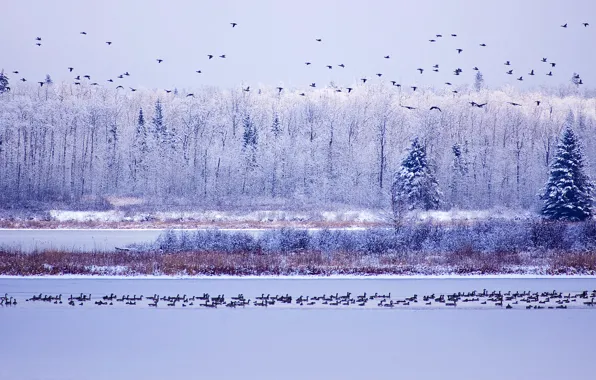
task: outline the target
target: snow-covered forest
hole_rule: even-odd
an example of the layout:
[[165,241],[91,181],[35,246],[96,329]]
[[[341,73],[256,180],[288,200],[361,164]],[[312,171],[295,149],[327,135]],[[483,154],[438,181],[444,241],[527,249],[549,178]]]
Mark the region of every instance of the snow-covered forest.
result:
[[337,204],[372,207],[389,207],[392,180],[413,138],[418,137],[425,145],[429,162],[434,165],[438,183],[443,196],[441,208],[482,209],[499,206],[537,210],[541,202],[538,195],[548,179],[549,167],[564,125],[571,124],[584,147],[587,173],[596,178],[596,98],[574,85],[526,92],[510,87],[497,90],[460,88],[457,94],[444,90],[399,88],[383,82],[355,86],[351,92],[339,92],[331,85],[326,88],[279,90],[273,87],[225,89],[205,88],[190,91],[135,90],[111,89],[88,85],[50,84],[42,87],[11,81],[11,90],[0,95],[0,201],[14,205],[35,201],[74,204],[94,201],[106,196],[137,196],[153,202],[166,201],[215,207],[222,204],[267,204],[283,200],[290,208],[294,204]]

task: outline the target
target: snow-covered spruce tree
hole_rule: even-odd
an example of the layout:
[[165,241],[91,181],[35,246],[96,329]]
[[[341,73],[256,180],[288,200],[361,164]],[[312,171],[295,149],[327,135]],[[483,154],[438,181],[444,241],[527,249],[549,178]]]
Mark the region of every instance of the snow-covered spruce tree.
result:
[[478,92],[482,89],[484,85],[484,81],[482,73],[479,71],[477,71],[475,77],[474,87],[477,92]]
[[133,184],[133,189],[136,193],[140,187],[145,188],[147,185],[147,172],[148,168],[147,157],[149,151],[147,137],[147,129],[145,125],[145,121],[142,108],[140,108],[137,124],[133,138],[132,155],[131,169]]
[[451,183],[449,187],[451,191],[451,204],[456,207],[461,208],[465,206],[469,196],[467,178],[469,170],[468,163],[466,158],[467,148],[463,149],[459,143],[457,143],[452,146],[452,152],[454,156],[451,165],[452,172]]
[[10,91],[9,83],[8,78],[4,73],[4,71],[0,71],[0,94],[6,92]]
[[438,209],[442,195],[440,190],[432,168],[427,159],[426,152],[426,147],[420,143],[418,138],[414,138],[410,150],[402,163],[400,168],[394,177],[393,184],[391,189],[392,207],[395,219],[399,221],[404,211],[417,209],[424,210]]
[[588,176],[584,171],[583,153],[578,138],[568,125],[563,131],[554,160],[551,165],[550,174],[546,187],[541,195],[544,205],[542,209],[542,214],[545,218],[553,220],[582,221],[592,217],[592,198],[593,184]]
[[247,183],[258,165],[257,162],[257,130],[249,114],[243,120],[243,140],[242,151],[244,155],[244,173],[242,187],[242,194],[245,194]]

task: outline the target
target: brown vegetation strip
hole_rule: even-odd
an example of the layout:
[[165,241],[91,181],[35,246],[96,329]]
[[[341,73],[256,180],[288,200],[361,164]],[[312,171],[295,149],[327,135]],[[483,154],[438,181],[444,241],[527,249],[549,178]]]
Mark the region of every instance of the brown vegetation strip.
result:
[[328,254],[316,251],[285,253],[247,253],[243,252],[227,253],[214,251],[165,253],[154,251],[144,252],[82,253],[58,251],[47,251],[30,254],[0,251],[0,274],[5,275],[132,275],[232,275],[236,276],[257,275],[386,275],[481,274],[581,274],[596,275],[596,252],[572,253],[556,252],[538,257],[512,252],[503,252],[489,254],[467,250],[460,250],[455,252],[438,255],[408,254],[389,254],[369,255],[350,253],[338,253]]

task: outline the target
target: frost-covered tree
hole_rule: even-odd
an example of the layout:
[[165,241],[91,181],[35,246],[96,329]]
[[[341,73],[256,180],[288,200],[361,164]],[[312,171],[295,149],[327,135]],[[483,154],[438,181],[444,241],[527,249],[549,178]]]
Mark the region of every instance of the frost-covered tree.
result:
[[10,91],[9,82],[8,78],[4,73],[4,71],[0,71],[0,94],[5,92]]
[[581,221],[592,217],[592,198],[593,184],[588,176],[584,171],[584,161],[580,142],[570,126],[566,126],[561,137],[554,160],[551,165],[549,178],[541,197],[544,202],[541,214],[548,219],[572,221]]
[[484,79],[482,73],[479,71],[477,71],[475,76],[474,87],[477,92],[478,92],[483,88],[484,84]]
[[451,165],[452,175],[449,187],[451,191],[451,202],[453,206],[461,208],[466,204],[469,197],[469,192],[468,175],[469,169],[466,156],[467,154],[467,149],[463,149],[459,143],[457,143],[452,146],[453,159]]
[[148,138],[146,125],[142,108],[140,108],[136,127],[133,139],[132,154],[131,170],[133,182],[133,188],[135,192],[139,185],[146,185],[148,168],[147,157],[149,151],[147,139]]
[[244,167],[244,177],[242,187],[242,193],[244,194],[246,190],[247,182],[258,165],[257,162],[257,130],[250,116],[251,115],[246,115],[243,120],[243,141],[242,150],[245,158]]
[[420,143],[418,138],[414,138],[410,150],[402,162],[400,169],[396,172],[391,190],[393,211],[396,218],[405,210],[415,210],[413,209],[425,210],[438,209],[442,195],[432,167],[427,160],[426,151],[426,147]]
[[48,74],[47,73],[44,81],[46,85],[50,85],[53,84],[53,81],[50,75]]

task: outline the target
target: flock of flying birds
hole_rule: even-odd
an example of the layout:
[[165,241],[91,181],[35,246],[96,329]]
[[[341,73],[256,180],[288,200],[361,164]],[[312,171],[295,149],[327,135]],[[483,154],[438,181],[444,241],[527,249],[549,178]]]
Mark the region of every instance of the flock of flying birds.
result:
[[[556,67],[556,62],[551,62],[545,57],[539,62],[548,65],[549,71],[545,75],[551,77],[554,75],[552,70]],[[87,74],[74,76],[74,85],[81,85],[83,78],[90,82],[91,76]],[[503,63],[507,68],[505,72],[506,75],[514,75],[514,70],[509,68],[513,64],[508,60]],[[429,39],[429,43],[436,43],[443,38],[443,34],[436,34],[433,38]],[[123,80],[131,74],[127,71],[116,76],[116,80]],[[582,85],[583,81],[579,74],[574,74],[574,82],[578,85]],[[474,107],[483,108],[488,103],[478,103],[471,101],[470,104]],[[343,89],[338,88],[334,91],[339,92],[347,91],[349,94],[354,90],[351,86]],[[458,67],[453,71],[453,75],[459,76],[464,70]],[[42,37],[36,37],[36,46],[42,47]],[[439,72],[439,63],[432,66],[432,72]],[[393,79],[389,82],[396,87],[401,88],[402,86]],[[401,104],[401,107],[411,110],[418,108]],[[455,52],[460,55],[465,51],[461,48],[456,48]],[[526,75],[531,76],[537,75],[534,68]],[[213,54],[207,54],[207,59],[210,60],[217,57]],[[49,82],[39,80],[38,84],[42,87]],[[521,106],[523,105],[515,102],[506,102],[513,106]],[[425,68],[417,68],[421,76],[425,72]],[[443,111],[437,106],[432,106],[430,110]],[[235,28],[239,25],[235,22],[230,22],[231,28]],[[216,56],[220,59],[226,59],[226,53]],[[370,79],[364,77],[359,80],[364,84]],[[165,61],[160,58],[155,58],[158,65]],[[337,67],[343,69],[347,66],[341,62]],[[285,89],[282,87],[276,87],[279,94]],[[241,89],[246,92],[251,91],[250,86]],[[523,74],[516,79],[519,81],[525,80]],[[113,41],[105,41],[106,46],[111,46]],[[329,70],[333,69],[334,65],[324,65]],[[319,44],[323,41],[320,37],[314,40]],[[488,47],[484,42],[478,45],[482,48]],[[90,85],[95,86],[99,86],[99,82],[91,82]],[[417,90],[418,86],[410,86],[413,92]],[[536,106],[540,106],[541,102],[539,99],[535,101]],[[588,22],[581,23],[584,28],[589,26]],[[567,30],[568,23],[559,26]],[[313,82],[308,86],[315,88],[317,83]],[[377,77],[381,78],[384,73],[375,73]],[[67,67],[71,74],[75,69],[72,67]],[[115,83],[114,79],[109,78],[106,82]],[[385,55],[383,59],[391,59],[391,55]],[[194,93],[188,93],[186,97],[194,97]],[[305,66],[311,66],[312,62],[306,61]],[[118,85],[115,89],[124,89],[124,86]],[[457,37],[457,34],[450,34],[451,39]],[[136,88],[129,87],[132,92],[138,91]],[[26,83],[27,79],[23,77],[19,80]],[[445,82],[445,85],[452,86],[452,82]],[[12,74],[19,74],[19,70],[14,70]],[[196,70],[196,74],[202,74],[202,70]],[[165,93],[170,93],[173,91],[166,88]],[[79,34],[85,36],[88,34],[84,31]],[[479,71],[479,69],[476,65],[472,70]],[[303,91],[299,96],[307,96]],[[457,94],[458,90],[452,90],[453,93]]]

